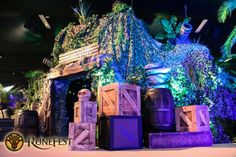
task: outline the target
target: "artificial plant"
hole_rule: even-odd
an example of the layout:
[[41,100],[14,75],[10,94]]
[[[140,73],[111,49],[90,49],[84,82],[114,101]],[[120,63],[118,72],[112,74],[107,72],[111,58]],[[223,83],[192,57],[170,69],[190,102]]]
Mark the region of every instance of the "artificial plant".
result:
[[8,103],[8,95],[6,91],[4,91],[3,86],[0,82],[0,106],[2,109],[3,104]]
[[165,45],[166,47],[170,47],[175,44],[175,40],[177,36],[180,32],[181,27],[183,23],[188,23],[190,20],[190,18],[186,18],[181,22],[178,23],[177,18],[176,16],[172,15],[171,15],[169,19],[165,18],[161,18],[160,23],[164,31],[165,32],[156,33],[158,34],[154,37],[158,40],[159,40],[166,44]]
[[79,6],[77,6],[74,8],[72,8],[75,16],[77,19],[79,23],[79,24],[84,25],[82,24],[87,24],[87,23],[89,20],[91,13],[91,3],[86,2],[88,1],[79,0]]
[[[218,131],[221,127],[215,119],[218,115],[233,119],[234,115],[235,105],[234,99],[235,87],[230,81],[230,76],[221,69],[213,64],[213,58],[208,50],[205,46],[198,44],[178,44],[174,46],[174,49],[169,49],[165,50],[161,49],[161,43],[154,39],[148,34],[143,22],[136,17],[132,8],[120,7],[116,8],[126,8],[124,9],[113,9],[113,12],[107,14],[98,20],[91,21],[90,25],[77,34],[73,36],[73,28],[76,24],[72,24],[64,29],[58,36],[55,43],[58,47],[54,54],[58,55],[58,54],[84,46],[92,42],[97,42],[99,46],[99,52],[103,55],[109,55],[112,61],[105,64],[99,68],[94,68],[91,74],[93,81],[92,87],[96,91],[98,86],[114,82],[115,78],[118,74],[125,80],[123,81],[137,84],[141,86],[145,86],[142,80],[144,80],[143,67],[150,63],[164,62],[165,67],[172,67],[172,77],[170,83],[170,87],[175,99],[176,106],[181,106],[193,104],[204,104],[209,106],[212,117],[211,118],[212,122],[215,126],[218,133],[215,137],[215,142],[222,142],[221,139],[223,139],[225,134],[223,130],[222,132]],[[172,22],[175,27],[170,26],[175,37],[178,24],[173,16],[171,21],[168,25]],[[115,64],[117,68],[115,70],[111,64]],[[84,31],[88,28],[88,32]],[[173,37],[173,35],[169,35],[169,37]]]
[[115,13],[119,13],[126,10],[130,8],[127,4],[123,3],[118,0],[116,1],[115,2],[112,6],[112,12]]
[[25,91],[25,92],[27,99],[26,105],[26,109],[31,109],[33,104],[39,104],[41,100],[43,92],[42,93],[43,87],[43,83],[44,85],[46,73],[40,70],[36,70],[34,71],[30,71],[25,74],[25,77],[29,79],[28,83],[28,87]]
[[[234,26],[234,28],[230,34],[222,47],[221,52],[222,50],[222,57],[223,59],[232,58],[236,58],[236,55],[231,53],[231,50],[233,46],[236,42],[236,26]],[[226,20],[228,15],[229,16],[230,16],[233,10],[236,9],[236,0],[227,0],[223,2],[218,11],[218,20],[220,23],[224,23]]]

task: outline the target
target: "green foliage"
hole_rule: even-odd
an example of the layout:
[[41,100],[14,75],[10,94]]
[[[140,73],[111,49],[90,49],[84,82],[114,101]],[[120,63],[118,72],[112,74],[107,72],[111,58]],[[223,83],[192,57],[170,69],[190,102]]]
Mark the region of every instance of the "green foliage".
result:
[[92,81],[91,88],[94,93],[96,93],[96,92],[98,88],[98,87],[106,85],[114,82],[114,78],[115,76],[114,71],[112,67],[112,60],[110,59],[105,59],[104,62],[103,66],[101,68],[95,67],[91,70],[87,76],[88,78],[92,78]]
[[[236,8],[236,0],[226,0],[220,7],[218,11],[218,20],[220,23],[224,23],[228,15],[229,16],[230,16],[232,11]],[[228,58],[232,58],[231,50],[233,46],[236,42],[236,25],[228,37],[226,41],[222,47],[221,49],[222,53],[222,59],[227,60]]]
[[3,89],[3,86],[0,82],[0,104],[3,103],[8,103],[8,96],[7,91],[6,93]]
[[32,104],[38,104],[40,101],[41,96],[42,98],[43,83],[44,85],[46,75],[43,71],[37,70],[36,71],[32,71],[28,72],[26,76],[31,76],[28,82],[28,87],[25,91],[25,92],[27,99],[27,108],[30,109]]
[[91,10],[90,11],[91,3],[85,2],[87,1],[80,0],[79,2],[79,6],[75,7],[77,8],[72,8],[74,12],[75,16],[79,22],[79,24],[86,24],[88,23]]
[[169,20],[165,18],[162,18],[160,21],[162,27],[164,31],[164,33],[159,33],[156,35],[156,39],[160,40],[164,40],[165,42],[169,42],[171,40],[175,39],[178,34],[179,34],[180,30],[181,27],[183,23],[185,23],[189,22],[190,19],[185,19],[181,22],[177,23],[177,17],[173,15],[172,15]]
[[[55,41],[53,51],[51,54],[51,55],[53,58],[54,65],[57,65],[58,63],[60,53],[61,54],[75,49],[78,48],[97,42],[98,38],[97,37],[99,32],[99,28],[97,27],[98,21],[98,19],[96,15],[92,15],[88,20],[88,21],[87,25],[77,25],[74,23],[69,23],[68,26],[61,30],[55,39]],[[73,31],[77,28],[75,27],[79,27],[79,29],[77,33],[76,33]]]
[[236,42],[236,25],[228,37],[226,41],[222,47],[221,51],[223,52],[223,56],[221,57],[226,58],[231,58],[233,54],[231,54],[231,50],[233,46]]
[[45,73],[41,70],[36,70],[32,71],[29,71],[25,73],[25,77],[29,79],[32,79],[37,78],[43,75]]
[[124,26],[123,25],[119,25],[117,28],[117,37],[114,42],[116,46],[117,45],[120,45],[124,39],[124,33],[123,35],[124,30]]
[[236,8],[236,0],[228,0],[224,1],[222,5],[220,7],[218,11],[218,20],[220,23],[224,23],[228,15],[229,16],[230,16],[232,11]]
[[121,1],[117,1],[113,4],[112,8],[112,12],[115,13],[117,13],[122,12],[130,8],[129,7],[129,6],[124,3],[120,2]]

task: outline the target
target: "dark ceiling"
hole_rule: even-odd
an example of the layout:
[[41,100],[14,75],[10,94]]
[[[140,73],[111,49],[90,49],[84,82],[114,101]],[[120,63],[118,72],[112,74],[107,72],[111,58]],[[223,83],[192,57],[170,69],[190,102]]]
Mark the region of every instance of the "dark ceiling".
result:
[[[0,56],[3,56],[0,60],[0,83],[6,86],[14,84],[19,85],[24,85],[28,82],[24,77],[24,72],[35,69],[42,69],[47,70],[48,68],[42,64],[42,59],[45,57],[49,57],[53,47],[53,43],[55,35],[61,28],[65,27],[68,22],[75,20],[70,6],[75,6],[78,1],[70,0],[8,0],[2,0],[0,7]],[[219,49],[236,23],[235,18],[236,17],[235,13],[227,20],[225,24],[219,24],[216,19],[217,15],[217,10],[223,1],[221,0],[173,0],[133,0],[133,7],[136,14],[139,18],[143,19],[146,23],[150,24],[155,17],[156,13],[174,14],[182,17],[184,14],[183,8],[184,4],[188,4],[188,14],[191,18],[191,22],[195,30],[203,19],[210,19],[199,34],[192,33],[192,38],[197,38],[201,36],[201,42],[210,48],[213,55],[218,57],[220,53]],[[115,0],[93,0],[92,3],[93,12],[100,15],[110,12],[112,4]],[[49,17],[47,20],[52,28],[50,30],[45,28],[45,27],[37,15],[42,14]],[[131,4],[131,0],[123,0],[124,3]]]

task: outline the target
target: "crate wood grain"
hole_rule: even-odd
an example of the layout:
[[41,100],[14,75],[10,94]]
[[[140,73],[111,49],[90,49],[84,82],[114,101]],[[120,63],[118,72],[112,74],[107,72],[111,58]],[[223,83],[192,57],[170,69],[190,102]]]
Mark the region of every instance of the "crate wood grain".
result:
[[176,124],[176,130],[179,131],[187,131],[191,132],[200,131],[206,131],[210,130],[209,123],[209,116],[208,107],[204,105],[190,105],[192,106],[187,106],[179,107],[175,108]]
[[97,104],[96,102],[88,101],[79,101],[74,104],[74,122],[77,123],[96,123],[97,121]]
[[140,115],[140,102],[140,87],[138,86],[125,83],[113,83],[108,85],[100,87],[98,92],[99,110],[99,116],[116,115]]
[[94,150],[96,145],[95,140],[96,128],[96,124],[94,123],[69,123],[69,133],[68,138],[70,139],[69,150],[75,151],[90,150]]

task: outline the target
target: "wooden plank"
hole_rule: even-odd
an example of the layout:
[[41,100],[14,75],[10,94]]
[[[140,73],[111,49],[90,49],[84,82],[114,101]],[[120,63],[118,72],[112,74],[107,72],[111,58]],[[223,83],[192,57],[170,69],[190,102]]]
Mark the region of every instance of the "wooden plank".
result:
[[74,62],[81,59],[87,57],[85,58],[90,57],[91,57],[95,55],[98,55],[99,53],[99,51],[97,50],[92,53],[86,54],[88,55],[83,55],[79,54],[72,56],[68,56],[64,58],[60,58],[59,60],[59,64],[67,64],[73,62]]
[[64,56],[75,53],[86,50],[86,49],[90,50],[91,49],[99,48],[99,46],[96,42],[95,44],[93,44],[83,47],[70,51],[63,54],[58,55],[62,57]]
[[67,76],[78,73],[83,72],[86,70],[92,70],[90,69],[94,68],[95,65],[99,67],[99,65],[100,67],[99,62],[95,61],[96,62],[91,62],[86,64],[80,65],[75,66],[64,69],[57,72],[49,73],[47,78],[49,79],[53,79],[61,77]]
[[130,105],[133,109],[133,110],[137,112],[137,106],[133,100],[125,89],[123,89],[122,92],[124,96],[128,101]]
[[92,56],[98,54],[99,54],[99,45],[97,44],[93,44],[91,45],[70,51],[66,53],[59,55],[59,64],[65,64],[73,62],[85,57]]

